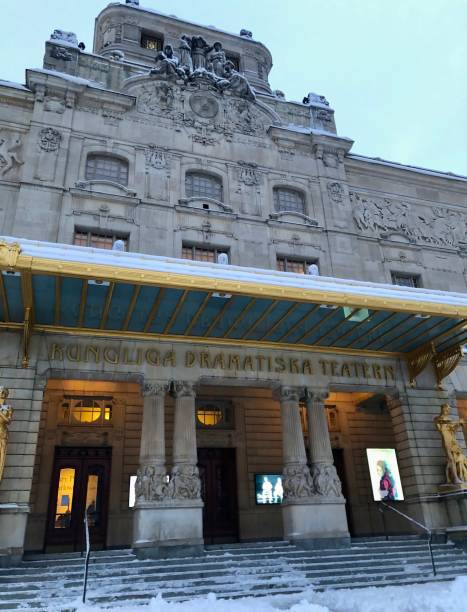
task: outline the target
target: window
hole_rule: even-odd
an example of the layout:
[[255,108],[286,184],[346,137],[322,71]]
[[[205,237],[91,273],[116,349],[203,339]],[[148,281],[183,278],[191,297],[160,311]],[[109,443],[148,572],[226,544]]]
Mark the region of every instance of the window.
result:
[[231,402],[227,400],[204,400],[200,397],[196,402],[196,424],[198,428],[203,429],[228,429],[233,427],[233,407]]
[[301,260],[293,259],[286,257],[277,257],[276,262],[276,269],[279,271],[290,272],[304,274],[308,274],[308,267],[312,264],[317,264],[317,260]]
[[240,60],[238,56],[232,54],[226,53],[226,60],[232,62],[233,66],[234,64],[234,68],[238,73],[240,70]]
[[92,154],[87,157],[85,176],[86,180],[109,180],[124,185],[128,185],[128,162],[125,160],[117,157],[105,155],[98,155]]
[[187,197],[209,197],[222,202],[222,181],[218,178],[214,176],[202,173],[192,172],[186,173],[185,182],[185,191]]
[[112,419],[112,398],[80,398],[66,397],[61,406],[61,411],[60,420],[62,424],[71,425],[102,425],[106,425],[110,423]]
[[220,248],[191,245],[184,244],[182,247],[182,258],[197,261],[202,261],[206,262],[217,263],[218,259],[218,255],[221,253],[226,253],[229,257],[230,262],[229,250],[224,248]]
[[396,272],[392,272],[391,275],[392,279],[392,283],[395,285],[405,286],[414,288],[421,287],[421,280],[419,275],[414,275]]
[[111,250],[116,240],[120,240],[124,242],[126,252],[128,249],[128,237],[111,233],[97,232],[75,229],[74,235],[73,244],[79,246],[85,246]]
[[163,39],[153,34],[148,34],[143,32],[141,38],[141,47],[150,50],[158,51],[162,50],[163,44]]
[[304,197],[302,193],[293,189],[283,188],[274,188],[274,202],[275,210],[279,212],[296,212],[304,214],[305,212],[305,206]]

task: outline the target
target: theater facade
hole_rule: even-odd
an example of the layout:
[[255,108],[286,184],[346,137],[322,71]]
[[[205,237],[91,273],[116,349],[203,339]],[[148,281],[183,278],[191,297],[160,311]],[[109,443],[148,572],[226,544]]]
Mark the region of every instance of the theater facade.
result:
[[[301,102],[289,101],[267,81],[273,63],[269,50],[246,29],[235,35],[150,11],[133,2],[109,4],[96,18],[93,52],[89,54],[73,33],[55,30],[45,46],[43,69],[27,69],[25,85],[0,81],[0,417],[0,563],[16,563],[25,551],[71,551],[83,549],[83,518],[87,514],[93,548],[132,547],[142,558],[198,550],[210,543],[286,539],[308,546],[346,546],[351,536],[414,532],[412,524],[399,515],[379,512],[370,475],[366,449],[395,449],[401,482],[379,474],[392,490],[386,501],[441,534],[460,532],[467,523],[466,484],[446,471],[446,453],[434,420],[447,403],[453,422],[467,417],[467,366],[462,348],[467,341],[466,256],[467,178],[351,154],[352,140],[337,134],[333,111],[324,96],[308,93]],[[457,443],[465,450],[465,433],[458,426]]]

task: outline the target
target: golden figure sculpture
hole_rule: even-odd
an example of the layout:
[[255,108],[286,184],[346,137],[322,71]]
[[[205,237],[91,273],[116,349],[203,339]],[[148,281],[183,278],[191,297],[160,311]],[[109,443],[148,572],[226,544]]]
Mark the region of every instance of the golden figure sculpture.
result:
[[0,483],[2,479],[6,457],[6,452],[8,440],[8,427],[12,419],[13,411],[11,407],[5,404],[5,401],[9,394],[9,390],[1,385],[0,388]]
[[434,418],[434,423],[442,438],[443,446],[447,457],[446,472],[447,483],[452,484],[462,484],[467,483],[467,459],[456,438],[456,432],[463,429],[464,420],[453,421],[449,416],[449,412],[450,408],[449,404],[443,404],[439,415]]

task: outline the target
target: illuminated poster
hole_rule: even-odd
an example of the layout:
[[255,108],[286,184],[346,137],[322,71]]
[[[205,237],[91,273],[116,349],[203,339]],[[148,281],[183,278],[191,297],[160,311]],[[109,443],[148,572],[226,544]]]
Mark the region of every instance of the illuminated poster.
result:
[[282,503],[283,498],[282,475],[280,474],[255,474],[255,496],[257,504],[278,504]]
[[404,499],[397,461],[395,449],[373,449],[367,448],[367,455],[374,500],[377,501],[400,501]]

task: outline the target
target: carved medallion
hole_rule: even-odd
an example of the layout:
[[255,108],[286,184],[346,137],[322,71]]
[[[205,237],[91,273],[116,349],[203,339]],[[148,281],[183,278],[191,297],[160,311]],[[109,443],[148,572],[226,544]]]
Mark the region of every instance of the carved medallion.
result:
[[61,134],[56,130],[52,128],[43,128],[39,134],[39,148],[47,152],[52,152],[56,151],[59,147],[61,138]]
[[156,147],[155,145],[151,145],[145,150],[146,165],[157,169],[161,169],[165,168],[167,164],[167,160],[165,151]]
[[337,203],[339,203],[343,201],[343,197],[344,193],[343,188],[341,184],[337,182],[331,182],[333,183],[328,183],[327,187],[329,196],[331,200]]
[[199,116],[205,118],[214,118],[218,113],[219,109],[219,105],[216,99],[212,96],[201,93],[191,95],[189,99],[189,104],[193,112]]

